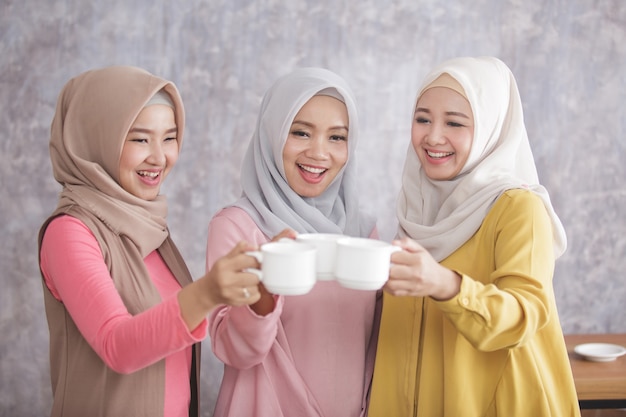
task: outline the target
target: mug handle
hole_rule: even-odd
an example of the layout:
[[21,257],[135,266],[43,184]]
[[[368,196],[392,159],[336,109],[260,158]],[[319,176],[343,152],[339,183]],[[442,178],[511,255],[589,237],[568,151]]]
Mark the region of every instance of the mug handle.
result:
[[[262,252],[260,251],[247,251],[249,252],[245,252],[245,254],[253,257],[260,263],[262,263]],[[261,282],[262,280],[262,272],[260,269],[254,268],[247,268],[243,270],[246,272],[254,273],[258,277]]]

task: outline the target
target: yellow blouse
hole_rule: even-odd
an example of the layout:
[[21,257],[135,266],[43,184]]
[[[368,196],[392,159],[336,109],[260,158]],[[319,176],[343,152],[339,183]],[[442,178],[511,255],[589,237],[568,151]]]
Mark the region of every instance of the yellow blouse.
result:
[[535,194],[526,190],[509,190],[498,199],[475,235],[441,263],[463,275],[459,295],[440,303],[430,298],[394,297],[385,293],[369,412],[368,417],[440,416],[453,417],[495,416],[516,417],[580,416],[578,401],[557,311],[552,285],[554,265],[551,224],[543,203]]

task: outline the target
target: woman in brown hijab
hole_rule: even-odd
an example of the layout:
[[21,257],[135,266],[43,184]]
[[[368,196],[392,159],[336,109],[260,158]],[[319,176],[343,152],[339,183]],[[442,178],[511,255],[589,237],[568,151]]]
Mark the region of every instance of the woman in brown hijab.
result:
[[159,192],[162,183],[176,162],[182,145],[184,125],[184,108],[175,84],[135,67],[109,67],[85,72],[69,81],[61,91],[51,129],[50,154],[55,178],[62,186],[57,207],[43,225],[39,235],[40,266],[44,283],[44,299],[50,334],[51,377],[53,396],[52,416],[198,416],[199,343],[207,334],[206,316],[219,304],[239,305],[255,303],[259,297],[256,276],[243,270],[257,265],[255,260],[243,253],[253,248],[242,242],[217,262],[210,272],[194,282],[170,236],[166,221],[167,201]]

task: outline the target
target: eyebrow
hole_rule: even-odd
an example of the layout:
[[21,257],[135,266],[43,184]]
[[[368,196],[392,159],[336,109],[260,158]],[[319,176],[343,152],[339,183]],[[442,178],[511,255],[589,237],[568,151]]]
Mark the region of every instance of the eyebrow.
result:
[[[134,127],[129,130],[129,133],[133,132],[144,133],[149,134],[147,133],[151,133],[154,131],[151,129],[136,127]],[[176,133],[177,131],[177,127],[174,127],[169,129],[164,133]]]
[[[295,120],[292,122],[292,126],[294,124],[300,124],[311,128],[315,128],[315,125],[309,122],[297,120]],[[331,126],[329,130],[341,129],[345,129],[346,131],[350,131],[349,130],[348,126],[343,125],[340,125],[336,126]]]
[[[456,116],[468,119],[470,119],[467,115],[461,112],[460,112],[448,111],[450,112],[445,112],[446,115],[451,116]],[[431,113],[429,109],[420,107],[418,107],[417,109],[416,107],[415,113],[422,112],[428,113],[430,114]]]

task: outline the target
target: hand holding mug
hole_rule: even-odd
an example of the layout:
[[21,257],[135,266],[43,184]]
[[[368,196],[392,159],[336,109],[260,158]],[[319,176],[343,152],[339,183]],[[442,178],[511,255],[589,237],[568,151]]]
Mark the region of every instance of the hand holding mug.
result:
[[390,269],[389,278],[384,287],[385,291],[396,296],[430,296],[437,300],[447,300],[459,293],[461,277],[458,273],[443,266],[435,260],[427,250],[414,240],[407,238],[392,242],[404,250],[399,253],[392,255],[393,264]]
[[216,304],[224,304],[236,306],[250,304],[257,302],[260,296],[257,288],[259,281],[257,277],[244,271],[248,268],[254,268],[259,264],[244,253],[254,248],[245,242],[239,242],[230,252],[215,262],[210,271],[202,278],[198,280],[205,288],[202,290],[207,292],[211,300]]
[[366,238],[348,237],[337,240],[337,261],[335,274],[338,281],[342,286],[349,288],[363,290],[378,290],[383,286],[389,277],[390,263],[390,258],[393,253],[400,250],[400,248],[380,240]]
[[262,244],[260,250],[245,253],[255,258],[261,265],[260,269],[251,267],[248,271],[257,275],[265,288],[271,293],[285,295],[300,295],[309,292],[314,286],[316,279],[316,248],[311,245],[297,242],[287,239]]

